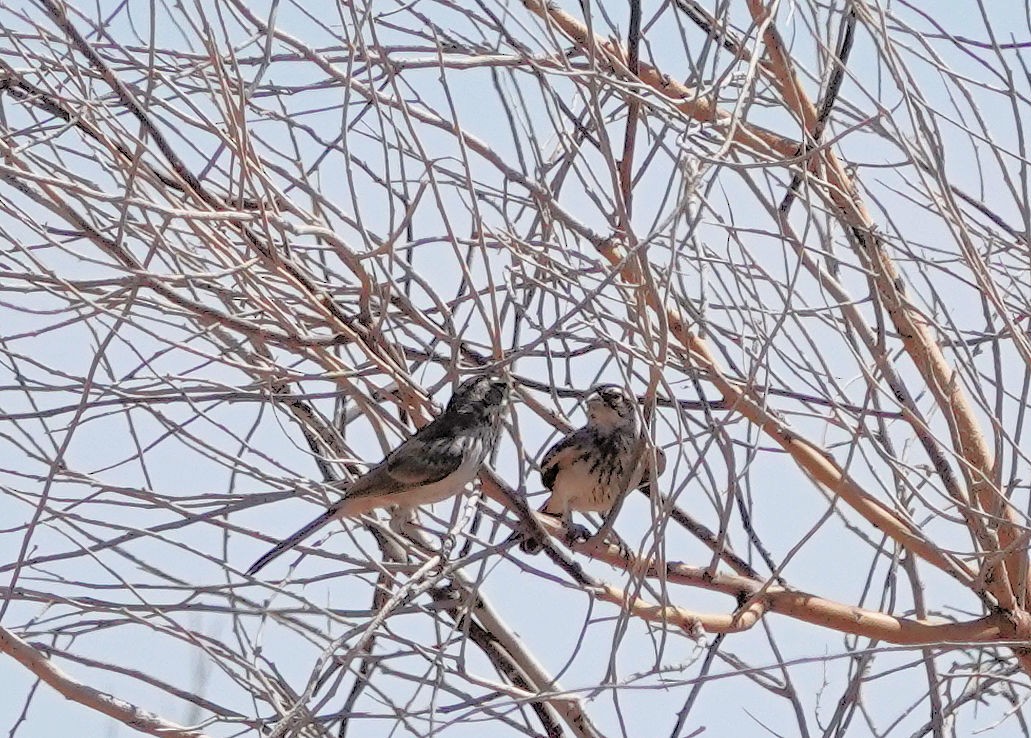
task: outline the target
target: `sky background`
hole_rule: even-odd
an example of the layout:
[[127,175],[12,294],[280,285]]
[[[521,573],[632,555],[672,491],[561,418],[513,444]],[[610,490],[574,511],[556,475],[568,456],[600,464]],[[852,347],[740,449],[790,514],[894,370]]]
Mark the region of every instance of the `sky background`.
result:
[[[344,306],[353,307],[359,287],[339,254],[354,252],[385,293],[412,271],[408,300],[430,313],[439,333],[418,327],[402,334],[403,313],[378,304],[388,336],[448,357],[460,338],[486,354],[494,342],[517,355],[515,375],[578,390],[606,379],[642,392],[660,355],[590,245],[444,128],[456,124],[534,182],[548,183],[564,212],[600,235],[614,228],[610,146],[621,150],[625,111],[600,75],[580,81],[551,65],[512,74],[503,64],[443,69],[433,64],[443,35],[481,54],[550,54],[558,44],[519,3],[484,4],[513,36],[490,35],[447,4],[304,7],[247,3],[252,14],[298,41],[273,41],[233,3],[169,7],[99,3],[70,13],[194,171],[221,190],[289,199],[268,234],[297,260],[322,264],[325,289]],[[40,595],[11,598],[0,621],[31,641],[118,666],[124,673],[59,658],[69,674],[177,722],[191,725],[210,717],[139,675],[203,695],[246,716],[269,716],[221,648],[301,689],[326,643],[367,622],[378,548],[360,528],[336,526],[316,540],[340,558],[284,556],[262,575],[272,585],[289,572],[284,588],[246,580],[241,573],[268,544],[254,535],[285,536],[318,512],[319,472],[298,428],[245,359],[225,353],[222,337],[144,301],[124,313],[125,272],[56,215],[3,180],[8,217],[0,227],[0,298],[3,302],[0,439],[0,562],[16,561],[42,493],[48,497],[17,584]],[[928,201],[936,186],[911,163],[924,155],[954,185],[1028,232],[1022,121],[1029,88],[1020,47],[999,55],[946,37],[1023,42],[1030,34],[1026,7],[955,2],[927,8],[892,2],[882,21],[893,44],[876,46],[877,4],[859,30],[829,135],[861,184],[874,220],[889,240],[915,303],[957,342],[998,330],[963,259],[956,233]],[[650,97],[639,135],[633,226],[671,300],[691,306],[731,375],[789,392],[828,392],[840,403],[867,402],[869,357],[852,354],[830,294],[804,273],[762,204],[781,200],[791,173],[782,165],[727,154],[711,129],[671,115],[667,105]],[[880,592],[894,574],[876,533],[848,512],[838,516],[817,486],[736,413],[717,411],[714,434],[702,412],[658,410],[653,437],[670,459],[660,485],[703,522],[717,527],[730,488],[740,489],[764,544],[793,586],[835,600],[905,613],[913,606],[906,585]],[[548,670],[581,696],[603,735],[669,734],[707,647],[676,630],[650,627],[586,596],[545,561],[511,552],[472,558],[463,569]],[[248,253],[228,221],[209,220],[116,165],[113,154],[9,96],[2,99],[6,145],[41,178],[53,156],[78,179],[61,184],[77,207],[158,275],[205,274],[179,289],[226,309],[199,281],[230,291],[240,316],[276,324],[279,306],[259,300],[264,288],[291,296],[291,285]],[[797,733],[794,711],[742,672],[784,663],[815,735],[833,710],[859,653],[878,651],[863,697],[892,735],[909,735],[928,719],[919,651],[867,643],[772,614],[759,628],[727,638],[682,731]],[[412,732],[482,736],[469,702],[491,691],[483,684],[448,681],[468,694],[429,690],[412,682],[445,666],[496,681],[487,660],[422,610],[424,599],[389,618],[377,688],[437,717]],[[0,7],[0,59],[64,99],[111,138],[136,145],[140,125],[120,108],[105,81],[73,72],[82,62],[36,4]],[[383,405],[374,425],[341,390],[385,386],[354,347],[341,347],[333,361],[356,372],[327,377],[330,352],[269,347],[270,360],[327,418],[346,409],[357,417],[344,432],[355,458],[374,462],[411,430]],[[980,353],[974,343],[950,347],[986,425],[1005,428],[996,449],[1016,505],[1028,509],[1027,462],[1021,451],[1026,370],[1012,345]],[[666,8],[646,30],[645,54],[674,77],[714,91],[729,111],[744,97],[749,66],[704,48],[704,38]],[[772,395],[768,403],[878,495],[894,494],[883,455],[835,412]],[[815,39],[834,44],[844,3],[811,7],[782,2],[776,19],[816,99],[828,65]],[[493,465],[521,493],[540,492],[534,465],[558,433],[532,406],[517,402]],[[796,203],[791,222],[875,321],[866,275],[818,201]],[[80,735],[128,736],[135,733],[40,686],[16,734],[50,736],[73,725]],[[926,480],[913,519],[943,545],[964,553],[972,546],[935,480]],[[964,618],[981,613],[978,599],[928,566],[920,571],[932,612]],[[974,244],[1015,295],[1026,295],[1027,252],[986,234]],[[25,672],[8,660],[0,702],[0,725],[15,728],[33,687]],[[633,547],[654,545],[653,514],[644,498],[630,498],[616,528]],[[560,190],[554,180],[573,135],[562,106],[606,125],[582,148]],[[761,82],[744,117],[789,137],[795,127]],[[396,719],[370,691],[352,735],[399,735]],[[698,541],[670,526],[659,548],[666,558],[704,566],[711,556]],[[897,420],[888,424],[907,478],[928,477],[910,428]],[[700,400],[689,370],[667,354],[659,392],[686,401]],[[693,611],[730,612],[732,600],[693,588],[675,588],[670,600]],[[411,372],[440,407],[449,395],[455,373],[433,364]],[[1002,699],[963,714],[958,734],[1007,722]],[[496,504],[471,538],[478,552],[508,537]],[[947,693],[966,688],[967,655],[941,651]],[[535,400],[580,425],[584,412],[575,398],[533,392]],[[359,96],[357,86],[440,116],[441,126]],[[625,9],[595,7],[599,33],[626,32]],[[238,499],[256,502],[225,517],[160,530]],[[320,315],[288,300],[285,319],[318,333]],[[409,235],[384,183],[415,197]],[[580,561],[594,576],[627,588],[630,577],[597,562]],[[729,539],[767,574],[734,514]],[[361,60],[374,47],[389,47],[395,76]],[[147,531],[119,549],[83,550],[132,530]],[[445,530],[455,505],[444,502],[423,522]],[[326,227],[343,247],[297,229],[306,224]],[[731,3],[729,20],[748,29],[745,3]],[[227,722],[204,728],[218,737],[247,733]],[[266,607],[295,619],[289,627],[260,616]],[[141,161],[160,162],[153,140],[144,140]],[[312,490],[302,499],[271,495],[300,485]],[[46,51],[56,62],[45,69],[29,62]],[[846,734],[872,734],[857,716]],[[350,677],[323,710],[342,704]],[[897,369],[911,381],[916,371],[900,356]],[[53,286],[25,279],[26,273],[51,275]],[[213,84],[230,71],[229,95]],[[56,35],[42,45],[35,24]],[[505,233],[527,240],[505,249]],[[1027,319],[1011,299],[1011,319]]]

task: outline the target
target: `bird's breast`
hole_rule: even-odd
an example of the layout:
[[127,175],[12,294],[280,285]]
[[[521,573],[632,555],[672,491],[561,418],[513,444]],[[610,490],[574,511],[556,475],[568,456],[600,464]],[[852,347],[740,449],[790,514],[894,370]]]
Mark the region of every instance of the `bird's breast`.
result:
[[[553,514],[575,511],[588,512],[608,512],[627,489],[639,449],[638,438],[633,427],[627,426],[605,434],[586,427],[567,440],[567,447],[556,456],[555,464],[541,472],[552,493],[546,508]],[[552,474],[551,483],[547,481]]]
[[594,454],[583,454],[559,471],[555,478],[551,492],[569,509],[585,512],[607,512],[613,505],[617,497],[622,493],[625,476],[622,460],[617,458],[604,458]]

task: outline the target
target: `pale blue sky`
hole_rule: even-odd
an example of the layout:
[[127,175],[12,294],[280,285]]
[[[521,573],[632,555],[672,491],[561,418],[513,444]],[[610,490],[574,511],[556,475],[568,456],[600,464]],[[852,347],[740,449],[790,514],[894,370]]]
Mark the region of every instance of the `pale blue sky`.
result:
[[[226,581],[220,563],[225,555],[236,570],[245,569],[265,544],[242,533],[231,533],[227,550],[220,527],[198,523],[164,534],[164,540],[142,539],[125,548],[140,561],[153,563],[182,579],[182,586],[129,590],[123,581],[158,583],[136,563],[107,551],[96,558],[81,556],[47,567],[48,576],[90,581],[89,588],[39,578],[36,571],[24,570],[19,585],[71,598],[93,596],[124,602],[126,619],[144,615],[147,603],[179,604],[150,618],[177,623],[168,636],[157,636],[154,627],[126,625],[95,629],[73,640],[74,624],[67,616],[76,606],[60,602],[11,604],[3,620],[4,626],[28,630],[32,641],[44,641],[53,616],[66,629],[58,641],[82,656],[112,661],[123,667],[154,674],[184,689],[192,688],[201,673],[207,681],[204,692],[250,717],[254,709],[248,695],[198,649],[182,641],[183,628],[232,643],[231,621],[224,613],[206,612],[203,607],[226,604],[222,591],[239,586],[241,595],[260,602],[271,592],[257,585],[244,587],[239,576]],[[256,395],[250,401],[201,404],[202,416],[196,419],[197,407],[183,401],[158,408],[168,424],[192,422],[183,429],[168,428],[145,412],[133,412],[133,428],[144,446],[148,443],[146,475],[137,463],[124,463],[137,452],[122,414],[106,410],[90,410],[72,435],[65,457],[68,469],[96,476],[104,485],[149,488],[187,505],[191,496],[211,499],[218,495],[256,495],[270,490],[257,478],[268,475],[283,489],[302,479],[319,477],[300,434],[286,416]],[[784,169],[778,165],[764,172],[727,165],[709,171],[703,181],[709,206],[692,238],[670,245],[670,238],[686,239],[686,223],[652,232],[654,224],[674,212],[676,198],[665,193],[673,161],[660,155],[636,191],[635,225],[640,237],[653,236],[652,258],[659,267],[682,270],[685,299],[704,302],[706,318],[717,328],[738,330],[747,339],[774,324],[786,306],[807,305],[813,313],[802,325],[817,345],[828,346],[829,367],[851,401],[862,403],[866,386],[857,380],[858,368],[833,327],[821,321],[831,300],[810,281],[801,280],[789,301],[767,283],[747,284],[764,298],[742,316],[740,286],[723,282],[734,271],[720,262],[741,266],[748,258],[764,266],[776,288],[791,281],[796,268],[766,215],[758,211],[743,177],[781,196]],[[401,213],[387,211],[386,199],[357,168],[352,168],[354,187],[343,171],[345,148],[377,170],[384,166],[382,149],[368,136],[380,133],[376,111],[366,111],[362,120],[340,143],[341,128],[362,114],[364,103],[352,94],[350,107],[342,113],[339,106],[345,94],[338,84],[320,85],[327,77],[311,63],[275,61],[262,71],[261,84],[298,85],[307,82],[316,87],[298,95],[254,99],[248,124],[255,146],[270,164],[292,171],[297,157],[319,171],[311,177],[325,197],[350,216],[359,213],[367,228],[382,237],[396,227]],[[605,675],[611,641],[618,624],[616,609],[596,603],[592,607],[582,593],[522,571],[511,561],[496,556],[488,561],[482,572],[474,565],[466,573],[482,577],[481,590],[550,670],[559,671],[570,658],[580,633],[586,628],[585,645],[575,656],[574,668],[561,679],[568,689],[592,690]],[[839,106],[842,121],[831,132],[845,137],[838,143],[843,159],[856,166],[876,222],[891,237],[894,222],[906,238],[898,252],[911,248],[926,254],[940,248],[952,255],[957,248],[941,222],[908,199],[907,178],[912,179],[912,167],[901,174],[886,166],[900,161],[901,154],[873,132],[844,129],[866,118],[865,128],[884,123],[871,99],[879,99],[895,121],[908,119],[900,113],[900,98],[882,90],[890,87],[867,34],[860,31]],[[26,334],[55,321],[51,315],[34,312],[58,307],[58,302],[13,284],[6,290],[0,277],[0,298],[9,306],[1,333],[11,350],[22,355],[19,369],[27,379],[70,385],[67,391],[32,394],[41,407],[74,405],[80,392],[71,379],[86,374],[112,317],[92,321],[93,334],[80,322],[37,337]],[[155,315],[142,314],[136,319],[158,333],[157,338],[130,327],[122,328],[103,354],[109,363],[98,376],[108,382],[107,372],[120,380],[120,387],[138,390],[199,387],[252,388],[249,376],[203,354],[212,348],[202,337],[190,342],[199,352],[161,352],[168,340],[180,333],[174,319],[167,326]],[[741,446],[741,469],[761,536],[778,562],[821,519],[827,508],[819,491],[783,455],[769,450],[773,443],[762,438],[759,452],[748,462]],[[660,634],[632,621],[618,648],[619,675],[624,679],[659,664],[670,671],[662,676],[675,684],[666,690],[626,687],[618,691],[619,709],[638,722],[629,732],[637,735],[650,718],[658,721],[654,735],[667,734],[689,688],[676,682],[694,675],[697,666],[684,666],[698,655],[697,646],[679,633]],[[529,154],[527,136],[516,149],[488,71],[446,69],[446,88],[440,84],[441,70],[429,68],[402,73],[402,94],[438,111],[447,111],[450,102],[463,129],[483,140],[511,166]],[[474,198],[457,187],[443,186],[444,198],[438,205],[427,191],[415,217],[416,238],[435,238],[415,252],[415,266],[420,276],[445,296],[454,297],[458,254],[448,241],[440,213],[446,213],[457,237],[468,238],[475,218],[498,230],[505,225],[494,198]],[[786,573],[793,585],[843,602],[859,603],[872,554],[869,547],[848,534],[840,519],[828,519],[792,559]],[[830,714],[850,661],[839,634],[773,615],[769,619],[784,661],[800,660],[790,671],[807,711]],[[746,678],[738,676],[707,683],[684,733],[705,726],[711,735],[720,735],[723,724],[737,731],[755,729],[749,713],[775,731],[791,735],[797,728],[787,702],[776,701]],[[686,479],[698,448],[719,455],[699,417],[663,411],[655,441],[664,446],[689,437],[662,480],[667,489],[682,490],[680,502],[712,526],[719,520],[712,499],[723,500],[728,482],[721,462],[708,462],[714,475]],[[998,213],[1016,226],[1023,223],[1021,209],[1027,207],[1009,195],[993,161],[968,139],[958,126],[944,124],[939,117],[950,181],[975,195],[983,191]],[[364,611],[370,602],[369,576],[355,574],[319,579],[348,565],[308,556],[292,575],[315,580],[290,592],[301,597],[291,605]],[[81,707],[71,705],[45,687],[40,687],[21,735],[40,736],[67,730],[70,718],[81,735],[129,736],[135,733]],[[1019,152],[1014,114],[1007,98],[994,91],[1005,82],[971,58],[953,52],[943,61],[955,70],[985,83],[974,101],[992,131],[995,143],[1011,152]],[[262,625],[254,618],[247,625],[250,637],[259,636],[262,653],[292,685],[304,685],[320,650],[285,628]],[[173,720],[187,723],[199,718],[185,703],[135,680],[61,660],[69,673]],[[546,424],[523,405],[514,409],[524,443],[521,452],[507,437],[500,448],[496,466],[501,475],[514,484],[524,478],[526,491],[536,492],[539,484],[526,459],[535,459],[551,440]],[[904,650],[879,655],[876,668],[886,676],[866,684],[866,702],[893,714],[919,695],[911,668],[891,673],[892,667],[913,664],[920,652]],[[46,466],[24,452],[31,444],[0,416],[0,455],[14,460],[1,465],[0,484],[37,494]],[[291,531],[319,510],[311,502],[295,498],[233,514],[229,522],[244,529],[280,535]],[[953,303],[927,308],[948,314],[960,332],[986,330],[976,292],[963,284],[965,274],[946,263],[933,277]],[[597,181],[565,186],[559,199],[563,207],[599,233],[608,232],[604,215],[587,194],[588,185],[608,195],[608,163],[591,148],[581,158]],[[90,516],[129,526],[150,527],[181,518],[181,511],[129,507],[130,493],[83,502]],[[752,361],[753,346],[743,339],[734,360],[761,384],[787,377],[798,384],[784,388],[807,392],[805,373],[790,365],[792,343],[779,344],[768,365]],[[67,278],[82,279],[110,277],[112,271],[86,259],[100,259],[91,245],[76,241],[63,253],[41,248],[38,255],[50,269]],[[790,415],[791,424],[812,439],[826,444],[841,462],[847,459],[848,430],[826,423],[823,417],[803,417],[796,402],[771,399],[770,405]],[[437,165],[436,177],[444,170],[462,171],[464,153],[452,136],[424,125],[417,125],[418,142]],[[932,607],[977,611],[976,599],[929,568],[921,570],[928,591],[933,593]],[[339,40],[321,32],[294,7],[282,3],[276,17],[277,26],[315,46],[339,47]],[[195,171],[203,170],[212,156],[218,168],[235,165],[212,138],[194,139],[187,134],[175,143]],[[1002,40],[1026,39],[1030,34],[1025,8],[1015,2],[992,5],[993,27]],[[392,617],[389,628],[396,634],[432,648],[443,636],[422,612]],[[762,630],[729,637],[724,648],[762,667],[777,661]],[[12,677],[12,687],[0,695],[0,726],[14,726],[31,682],[10,662],[3,673]],[[521,98],[516,98],[510,77],[500,79],[512,105],[527,103],[526,118],[545,131],[548,118],[534,80],[528,75],[520,78]],[[960,118],[947,110],[940,76],[929,65],[906,59],[906,69],[942,116]],[[955,2],[955,14],[934,10],[949,31],[983,41],[987,35],[972,4]],[[618,530],[632,543],[639,544],[651,528],[651,514],[642,500],[630,499],[619,517]],[[35,556],[76,550],[82,539],[70,540],[71,528],[40,526],[31,537]],[[703,612],[727,612],[734,606],[730,600],[694,589],[675,588],[671,599],[679,605]],[[611,691],[602,690],[589,702],[588,711],[606,736],[621,734]],[[664,544],[667,557],[701,565],[710,559],[702,546],[672,529]],[[338,385],[315,376],[319,368],[311,361],[295,366],[296,357],[277,351],[279,363],[309,377],[297,385],[308,393],[332,393]],[[327,545],[359,562],[376,556],[374,543],[363,531],[355,534],[361,549],[348,542],[349,533],[338,531]],[[32,410],[24,393],[13,389],[12,367],[0,365],[4,415]],[[520,269],[501,252],[492,252],[491,278],[517,295]],[[348,440],[364,460],[376,460],[384,449],[363,424],[350,432]],[[472,304],[457,305],[453,314],[466,339],[483,339],[484,328]],[[785,7],[782,25],[786,37],[797,42],[801,59],[813,59],[800,19]],[[670,23],[648,30],[652,52],[662,60],[680,36]],[[604,351],[575,362],[571,386],[584,388],[595,380]],[[66,507],[95,491],[86,485],[60,481],[51,489],[51,499]],[[843,262],[842,281],[858,295],[866,295],[865,281],[839,240],[835,245]],[[84,156],[80,175],[103,191],[118,192],[119,180],[109,176]],[[488,183],[522,197],[525,193],[474,157],[473,170],[481,186]],[[284,111],[314,133],[295,151],[283,125],[271,117]],[[0,517],[20,523],[32,515],[32,505],[9,495],[0,497]],[[868,462],[861,453],[852,461],[855,476],[874,489],[891,481],[877,478],[876,459]],[[357,231],[330,214],[325,216],[339,236],[359,253],[372,248]],[[155,45],[183,48],[183,36],[163,14]],[[532,21],[519,2],[506,6],[521,40],[529,45],[535,40],[522,29]],[[356,722],[351,735],[374,736],[391,734],[392,720]],[[0,534],[0,560],[12,561],[21,545],[22,530]],[[141,79],[126,71],[123,78],[141,97],[146,85],[154,82],[157,98],[175,79]],[[726,430],[737,442],[755,442],[755,432],[737,416],[729,416]],[[106,31],[127,47],[137,43],[123,12]],[[567,102],[578,111],[583,102],[575,84],[549,72],[547,83],[570,94]],[[568,287],[571,304],[595,287],[599,274],[586,273]],[[749,112],[749,120],[776,128],[783,125],[783,115],[756,105]],[[493,679],[493,672],[473,647],[462,650],[470,672]],[[31,223],[6,223],[0,236],[36,242]],[[1029,88],[1016,51],[1006,54],[1017,90],[1026,97]],[[304,619],[313,627],[339,637],[345,627],[314,612]],[[526,226],[537,213],[531,205],[524,213],[506,201],[505,214],[516,228]],[[932,522],[940,535],[959,550],[968,550],[970,542],[940,521]],[[9,128],[32,125],[18,104],[4,100]],[[599,578],[626,586],[627,578],[607,567],[584,561],[584,565]],[[240,57],[259,55],[264,38],[242,45],[249,31],[233,39]],[[516,372],[536,379],[543,377],[542,360],[524,359],[516,364]],[[683,398],[695,399],[694,389],[674,367],[667,375]],[[595,319],[589,306],[570,315],[569,331],[582,337],[588,330],[574,321]],[[68,412],[46,421],[57,437],[64,438],[74,413]],[[26,205],[35,222],[66,229],[56,216]],[[926,708],[921,706],[902,724],[900,736],[926,721]],[[4,60],[21,69],[10,34],[0,45]],[[964,730],[988,724],[1002,715],[988,709],[964,725]],[[918,298],[924,294],[920,275],[903,261],[905,274]],[[1027,465],[1014,448],[1004,447],[1005,459],[1018,458],[1016,477],[1028,478]],[[1016,155],[1003,155],[1002,162],[1017,180],[1025,174]],[[146,36],[148,20],[144,6],[132,6],[137,31]],[[195,436],[225,455],[216,463],[195,447]],[[930,28],[902,4],[891,5],[924,33]],[[406,695],[414,689],[402,679],[382,679],[385,687]],[[459,729],[449,729],[447,735],[482,735],[482,724],[472,723]],[[668,72],[688,74],[687,62],[670,53]],[[584,418],[574,402],[566,400],[561,408],[575,424]],[[0,11],[0,24],[19,31],[15,10]],[[391,664],[393,668],[419,673],[420,665],[408,657]],[[689,152],[701,144],[697,129],[681,124],[690,134],[684,145]],[[622,116],[607,129],[614,145],[621,146]],[[268,570],[268,578],[284,574],[293,557],[287,556]],[[106,17],[116,9],[115,3],[100,3],[101,10],[79,8],[97,17]],[[114,105],[103,82],[93,80],[94,95]],[[172,115],[155,102],[149,110],[167,124]],[[438,382],[437,369],[415,376],[429,386]],[[747,544],[735,522],[731,540],[743,551]],[[654,139],[642,130],[638,154],[647,152]],[[615,364],[602,367],[605,378],[622,381]],[[222,114],[209,102],[207,108],[196,112],[220,121]],[[435,699],[439,708],[456,704],[458,698],[444,694]],[[404,173],[413,182],[425,176],[408,162]],[[610,290],[599,300],[611,310],[618,297]],[[472,272],[481,286],[485,280],[485,267],[475,263]],[[87,528],[105,540],[117,534],[88,524]],[[210,728],[213,736],[234,735],[229,725]],[[130,379],[125,374],[138,368],[142,357],[147,357],[147,368]],[[452,508],[444,503],[433,512],[449,520]],[[893,426],[900,442],[912,441],[900,424]],[[285,187],[287,194],[306,207],[304,194]],[[316,402],[327,415],[334,409],[330,398]],[[400,10],[395,22],[411,25],[413,17]],[[728,236],[728,223],[737,227],[741,246]],[[1004,418],[1011,423],[1017,403],[1008,402]],[[369,267],[383,277],[383,261],[369,261]],[[22,9],[33,18],[41,18],[39,8],[27,5]],[[796,203],[795,218],[801,228],[805,207]],[[243,75],[258,75],[258,65],[243,65]],[[913,463],[923,463],[923,456],[915,449],[907,454]],[[203,53],[193,31],[188,33],[194,52]],[[450,390],[444,386],[433,399],[444,403]],[[867,735],[858,719],[849,735]],[[457,14],[447,13],[438,22],[457,23]],[[391,44],[390,32],[379,29],[381,43]],[[389,171],[400,178],[396,157],[390,160]],[[314,240],[300,236],[292,245],[296,249]],[[545,151],[555,153],[557,141],[544,141]],[[1024,376],[1014,367],[1015,393]],[[148,245],[134,240],[132,246],[144,255]],[[913,371],[901,360],[899,370],[911,378]],[[732,17],[743,23],[743,2]],[[670,149],[677,144],[676,136],[665,132]],[[339,691],[331,704],[341,704],[346,690]],[[660,679],[653,676],[640,682],[653,687]],[[217,4],[203,5],[209,15],[215,15]],[[0,197],[17,198],[6,185]],[[806,80],[807,90],[816,95],[816,83]],[[224,53],[230,46],[218,36],[219,47]],[[541,171],[537,163],[527,161],[529,171]],[[906,587],[900,587],[898,598],[907,601]],[[403,131],[398,115],[388,120]],[[585,258],[594,258],[587,245],[582,245]],[[565,4],[567,11],[578,12],[575,2]],[[331,143],[334,150],[323,158],[323,148]],[[42,432],[30,441],[46,444]],[[211,245],[196,239],[199,252]],[[1018,499],[1026,502],[1026,489],[1019,490]],[[288,602],[278,597],[271,604],[283,606]],[[548,569],[540,559],[527,562]],[[269,715],[268,707],[260,705],[259,714]],[[127,119],[123,125],[134,132],[133,122]],[[737,94],[736,88],[727,87],[725,95]],[[182,221],[173,219],[170,227],[181,227]],[[731,671],[722,664],[713,673]],[[417,294],[412,299],[420,304],[426,300]],[[210,559],[189,553],[194,548]],[[326,50],[343,57],[340,48]],[[419,705],[430,700],[419,694]],[[992,358],[981,356],[987,368]],[[444,720],[454,713],[440,711]],[[944,43],[934,47],[945,54]],[[827,682],[836,686],[821,692]],[[503,528],[495,541],[508,534]],[[757,558],[756,569],[766,571]],[[410,54],[424,59],[423,51]]]

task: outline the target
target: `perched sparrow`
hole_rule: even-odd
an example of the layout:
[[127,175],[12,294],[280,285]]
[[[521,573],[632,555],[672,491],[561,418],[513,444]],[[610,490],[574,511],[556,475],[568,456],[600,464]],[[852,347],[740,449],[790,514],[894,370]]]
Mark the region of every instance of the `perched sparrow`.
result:
[[[591,390],[586,399],[588,421],[585,426],[571,433],[549,449],[541,463],[542,482],[552,493],[539,512],[561,517],[567,530],[573,531],[571,516],[572,511],[609,513],[628,489],[640,483],[642,474],[639,465],[645,445],[639,429],[635,398],[616,385],[598,385]],[[526,538],[520,545],[524,552],[535,553],[542,547],[536,539]]]
[[380,507],[396,506],[407,508],[440,501],[458,493],[476,477],[483,463],[497,443],[500,435],[502,414],[508,399],[509,387],[505,381],[487,376],[478,376],[465,381],[454,392],[444,412],[390,452],[381,462],[350,484],[342,498],[321,515],[275,546],[255,562],[247,571],[248,576],[255,574],[271,561],[334,519],[357,516]]

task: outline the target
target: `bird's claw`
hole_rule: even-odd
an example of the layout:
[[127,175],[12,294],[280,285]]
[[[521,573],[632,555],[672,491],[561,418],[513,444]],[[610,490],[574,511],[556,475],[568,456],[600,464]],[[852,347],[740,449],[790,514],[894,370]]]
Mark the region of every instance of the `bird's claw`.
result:
[[442,538],[439,554],[441,558],[442,562],[447,562],[450,558],[451,553],[453,552],[457,544],[457,539],[455,535],[449,533]]
[[567,527],[564,536],[567,545],[589,541],[592,537],[590,531],[583,525],[575,523],[570,523]]

